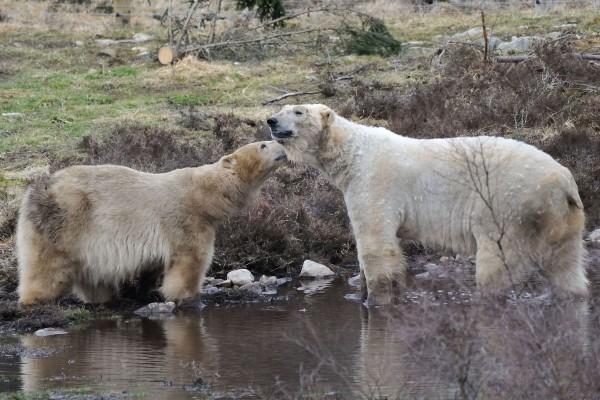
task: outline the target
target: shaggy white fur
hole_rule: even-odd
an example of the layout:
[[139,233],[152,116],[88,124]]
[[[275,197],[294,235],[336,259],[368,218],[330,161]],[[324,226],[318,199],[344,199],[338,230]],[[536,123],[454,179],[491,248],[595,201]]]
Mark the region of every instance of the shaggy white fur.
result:
[[250,144],[210,165],[176,170],[162,174],[151,174],[113,165],[69,167],[34,183],[25,194],[20,211],[16,239],[20,278],[19,287],[20,303],[25,305],[65,295],[73,290],[86,302],[107,302],[115,293],[119,284],[156,264],[163,265],[165,274],[161,290],[167,300],[187,300],[195,296],[212,259],[216,227],[253,200],[267,176],[285,161],[285,152],[278,143],[271,141]]

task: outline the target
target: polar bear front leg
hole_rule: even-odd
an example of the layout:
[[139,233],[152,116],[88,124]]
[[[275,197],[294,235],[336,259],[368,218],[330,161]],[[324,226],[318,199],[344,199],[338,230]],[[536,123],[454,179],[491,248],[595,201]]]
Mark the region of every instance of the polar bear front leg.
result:
[[177,249],[172,256],[171,264],[166,271],[161,289],[160,289],[167,301],[176,301],[179,303],[191,300],[198,295],[200,286],[212,261],[214,246],[214,232],[209,232],[198,241],[198,248],[191,248],[187,246]]
[[367,307],[376,306],[386,306],[394,303],[400,287],[405,287],[406,262],[394,230],[386,232],[383,226],[371,226],[367,229],[360,229],[356,236],[361,273],[366,281],[367,294],[366,303]]

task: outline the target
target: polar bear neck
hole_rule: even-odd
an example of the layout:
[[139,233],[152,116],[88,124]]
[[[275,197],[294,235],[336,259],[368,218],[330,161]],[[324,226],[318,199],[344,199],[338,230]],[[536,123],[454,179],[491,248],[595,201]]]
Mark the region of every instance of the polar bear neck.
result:
[[360,156],[360,148],[361,136],[358,132],[358,125],[340,116],[336,116],[335,122],[332,126],[328,127],[322,132],[318,146],[318,150],[315,154],[316,166],[324,173],[335,186],[344,191],[347,187],[352,178],[352,165],[356,162],[356,158]]

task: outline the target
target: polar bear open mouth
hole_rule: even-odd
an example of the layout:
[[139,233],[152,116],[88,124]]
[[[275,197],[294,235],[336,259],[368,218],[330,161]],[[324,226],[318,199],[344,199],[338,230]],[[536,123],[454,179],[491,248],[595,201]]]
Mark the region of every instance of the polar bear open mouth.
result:
[[291,138],[293,135],[293,131],[289,130],[281,131],[271,129],[271,135],[273,139],[278,140]]
[[275,161],[277,161],[282,160],[287,158],[287,156],[284,152],[284,154],[282,154],[277,157],[276,157]]

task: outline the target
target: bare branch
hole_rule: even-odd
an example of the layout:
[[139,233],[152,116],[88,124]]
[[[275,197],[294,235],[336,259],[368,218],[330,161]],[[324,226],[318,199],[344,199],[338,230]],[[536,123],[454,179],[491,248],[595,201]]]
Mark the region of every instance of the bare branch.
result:
[[306,91],[302,92],[297,92],[287,93],[281,96],[261,102],[261,105],[265,105],[272,104],[279,101],[289,97],[298,96],[304,95],[319,94],[321,93],[320,89],[319,91],[314,91],[310,92]]

